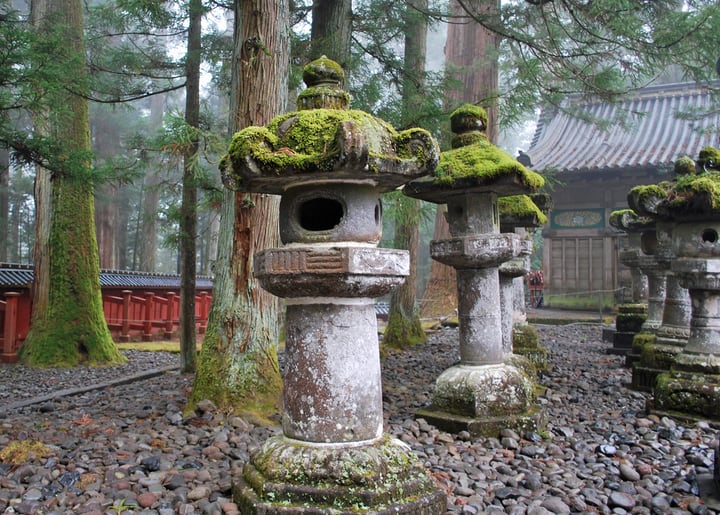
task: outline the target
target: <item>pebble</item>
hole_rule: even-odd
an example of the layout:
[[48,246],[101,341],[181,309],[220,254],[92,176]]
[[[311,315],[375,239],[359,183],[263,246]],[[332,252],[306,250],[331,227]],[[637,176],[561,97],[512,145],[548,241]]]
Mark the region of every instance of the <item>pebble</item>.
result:
[[[538,402],[546,412],[548,424],[542,431],[520,432],[505,428],[496,438],[474,437],[465,431],[453,436],[415,417],[416,409],[430,404],[435,378],[459,359],[457,328],[444,329],[432,334],[427,342],[407,351],[389,354],[383,361],[383,398],[386,431],[409,445],[447,493],[447,514],[490,514],[537,515],[573,513],[634,514],[717,514],[699,494],[698,475],[712,472],[717,431],[706,422],[693,424],[645,412],[647,395],[626,389],[632,373],[623,366],[624,358],[605,353],[611,344],[603,342],[600,324],[573,324],[565,326],[536,325],[543,345],[549,349],[550,370],[541,376]],[[193,378],[174,372],[118,386],[108,387],[3,411],[3,406],[64,389],[104,383],[146,370],[178,364],[178,354],[127,352],[128,363],[119,367],[29,370],[19,365],[0,365],[0,450],[13,440],[34,439],[49,445],[50,456],[30,456],[27,462],[13,467],[0,463],[0,513],[97,514],[124,512],[146,515],[198,514],[242,515],[232,500],[232,485],[250,456],[269,436],[282,433],[279,427],[264,428],[240,417],[222,415],[211,401],[200,403],[195,414],[183,416],[183,406]]]

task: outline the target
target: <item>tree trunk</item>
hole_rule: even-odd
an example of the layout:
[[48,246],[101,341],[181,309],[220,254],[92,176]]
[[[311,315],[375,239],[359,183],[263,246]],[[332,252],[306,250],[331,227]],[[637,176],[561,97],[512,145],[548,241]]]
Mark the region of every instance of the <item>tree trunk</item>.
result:
[[[71,91],[81,91],[86,85],[85,53],[83,35],[83,3],[79,0],[69,0],[65,2],[48,4],[46,23],[53,22],[64,29],[65,44],[59,45],[55,58],[61,60],[67,71],[68,84],[49,94],[58,94],[52,105],[62,106],[62,110],[51,113],[49,126],[58,139],[57,144],[63,145],[64,160],[58,160],[56,168],[52,170],[51,207],[46,256],[48,269],[47,304],[34,305],[32,327],[21,349],[21,358],[25,364],[36,366],[73,366],[84,360],[90,364],[107,364],[123,362],[124,358],[112,340],[104,318],[100,286],[97,243],[95,238],[93,188],[89,158],[90,144],[88,105],[86,98]],[[35,26],[41,30],[44,22]]]
[[117,247],[117,220],[119,216],[119,205],[118,198],[120,187],[115,184],[103,184],[97,190],[95,197],[96,206],[95,213],[95,218],[96,236],[98,243],[98,247],[100,268],[105,269],[118,269],[118,256],[119,250]]
[[[138,270],[147,272],[156,272],[155,268],[157,248],[157,217],[159,202],[159,192],[158,188],[160,181],[157,171],[159,167],[151,165],[144,178],[143,191],[140,213],[139,233],[135,237],[140,239],[136,244],[138,251]],[[150,103],[150,130],[156,130],[161,128],[164,114],[164,95],[154,95]]]
[[[101,269],[117,269],[119,252],[117,237],[117,225],[120,214],[121,199],[119,197],[121,187],[114,183],[103,183],[96,188],[95,199],[95,216],[96,236],[98,243],[98,250]],[[117,124],[108,113],[107,109],[102,105],[91,111],[91,128],[93,136],[93,147],[96,159],[103,161],[117,155],[121,152],[117,131]]]
[[324,55],[340,64],[345,69],[349,68],[352,27],[352,9],[351,0],[314,0],[312,11],[311,46],[309,60],[316,59]]
[[[278,196],[254,195],[225,191],[221,213],[219,241],[223,242],[218,251],[212,306],[189,407],[204,399],[210,399],[221,407],[267,416],[278,412],[282,383],[277,359],[278,307],[277,299],[260,288],[252,274],[254,252],[278,245]],[[289,9],[287,0],[238,0],[236,6],[230,128],[233,132],[250,125],[264,125],[283,110],[287,97],[287,87],[289,44]]]
[[0,146],[0,262],[8,262],[9,235],[9,208],[10,166],[8,149],[4,146]]
[[[487,137],[494,143],[497,139],[498,127],[497,123],[498,61],[499,35],[488,30],[469,17],[457,0],[450,0],[451,16],[455,23],[449,23],[445,53],[449,71],[459,88],[449,90],[446,94],[451,101],[449,107],[453,109],[463,103],[479,104],[486,109],[488,116]],[[472,0],[464,3],[467,8],[472,10],[472,14],[478,17],[494,17],[499,13],[500,5],[499,0]]]
[[[426,340],[416,305],[418,249],[419,241],[420,201],[406,197],[400,199],[401,206],[401,215],[396,222],[394,247],[400,249],[408,249],[410,257],[410,273],[403,284],[392,292],[387,326],[383,338],[383,344],[401,348],[411,346]],[[427,9],[428,0],[410,0],[406,6],[405,25],[404,79],[403,88],[403,106],[404,128],[414,125],[413,120],[421,111],[422,101],[425,88],[425,75],[426,43],[428,23],[424,13]]]
[[[180,319],[181,373],[194,373],[196,368],[195,290],[196,280],[197,196],[197,187],[195,175],[199,146],[198,134],[195,134],[191,143],[184,152],[183,161],[183,179],[182,200],[180,212],[180,246],[181,268]],[[186,61],[186,93],[185,122],[192,128],[199,128],[200,104],[201,25],[202,21],[202,0],[189,0],[189,11],[188,47]]]
[[[455,269],[432,259],[430,267],[429,278],[424,293],[421,305],[421,313],[423,317],[436,318],[452,316],[457,314],[457,285]],[[439,205],[436,214],[433,240],[450,239],[449,227],[445,217],[446,205]]]
[[[447,66],[446,71],[459,83],[459,87],[447,92],[449,111],[463,103],[481,104],[488,113],[487,137],[493,142],[497,137],[497,109],[496,98],[498,87],[497,51],[499,42],[497,35],[489,31],[469,17],[462,17],[466,14],[457,0],[451,0],[450,6],[453,23],[449,23],[445,52]],[[421,313],[427,317],[441,317],[455,314],[457,307],[457,286],[455,269],[433,260],[431,264],[430,275],[423,297]],[[499,0],[474,0],[464,3],[475,12],[484,15],[493,15],[499,11]],[[449,229],[445,216],[446,207],[437,211],[433,240],[450,238]]]

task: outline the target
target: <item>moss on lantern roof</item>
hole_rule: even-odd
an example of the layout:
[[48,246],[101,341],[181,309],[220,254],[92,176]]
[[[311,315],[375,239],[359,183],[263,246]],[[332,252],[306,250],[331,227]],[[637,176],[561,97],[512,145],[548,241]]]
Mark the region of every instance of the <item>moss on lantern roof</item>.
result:
[[620,210],[615,210],[610,213],[609,221],[610,225],[619,229],[623,228],[623,219],[632,218],[637,217],[637,214],[631,209],[624,209]]
[[613,210],[610,214],[609,221],[610,225],[620,230],[627,232],[634,232],[643,230],[650,226],[654,225],[654,221],[650,218],[638,215],[634,210],[630,209]]
[[522,226],[527,227],[544,225],[548,221],[547,217],[533,201],[528,195],[512,195],[498,198],[498,205],[501,225],[510,225],[518,227]]
[[698,163],[699,163],[702,169],[707,170],[713,169],[720,170],[720,150],[716,148],[708,146],[702,149],[699,153]]
[[[324,109],[310,109],[290,113],[274,118],[267,127],[247,127],[234,135],[226,155],[220,165],[226,184],[236,189],[247,189],[247,182],[263,177],[265,186],[260,191],[272,192],[273,187],[267,187],[268,180],[277,177],[281,182],[303,174],[342,172],[342,165],[349,162],[358,163],[362,170],[353,167],[352,171],[359,179],[363,175],[404,174],[412,177],[431,171],[437,162],[438,156],[437,145],[428,131],[416,128],[398,132],[388,123],[360,110]],[[401,170],[403,162],[407,165]]]
[[667,188],[670,183],[664,182],[659,184],[634,186],[629,192],[627,196],[628,204],[633,211],[642,216],[648,216],[653,217],[656,213],[656,208],[661,201],[667,198]]
[[656,185],[638,186],[632,188],[628,194],[628,204],[639,215],[663,220],[684,221],[720,218],[720,151],[713,147],[705,147],[700,152],[695,173],[688,173],[693,160],[689,158],[681,158],[676,161],[675,169],[678,174],[673,182],[664,181]]
[[451,121],[451,130],[455,133],[459,133],[470,128],[481,131],[485,130],[488,124],[488,118],[486,110],[479,106],[471,104],[463,104],[452,112],[450,117]]
[[682,175],[696,174],[696,168],[694,160],[688,156],[682,156],[675,161],[674,166],[674,172],[677,176]]
[[521,184],[531,191],[539,190],[544,184],[544,179],[538,174],[528,169],[508,154],[488,141],[487,138],[477,138],[478,134],[472,144],[446,151],[441,153],[439,164],[434,173],[435,183],[440,186],[452,186],[458,179],[462,179],[479,184],[487,184],[505,175],[515,175]]
[[680,176],[675,186],[668,194],[667,208],[669,212],[684,211],[682,214],[699,213],[708,213],[714,211],[720,211],[720,172],[711,171],[696,175]]
[[308,63],[303,68],[303,81],[308,85],[313,85],[325,81],[333,81],[339,83],[344,81],[345,75],[343,68],[338,63],[324,55]]

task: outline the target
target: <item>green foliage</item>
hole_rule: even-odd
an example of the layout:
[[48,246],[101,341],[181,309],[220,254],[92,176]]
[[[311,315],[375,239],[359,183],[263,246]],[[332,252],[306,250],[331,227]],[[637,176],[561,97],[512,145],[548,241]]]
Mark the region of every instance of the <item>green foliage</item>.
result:
[[714,1],[689,2],[680,10],[678,1],[630,2],[614,0],[583,1],[571,0],[565,2],[504,2],[500,16],[494,17],[475,12],[470,13],[476,20],[502,36],[501,59],[502,94],[500,100],[502,123],[506,126],[521,120],[523,111],[534,108],[541,103],[559,106],[559,102],[570,93],[612,101],[627,91],[646,84],[658,75],[664,73],[670,65],[678,65],[684,76],[700,81],[714,78],[714,66],[720,41],[720,9]]

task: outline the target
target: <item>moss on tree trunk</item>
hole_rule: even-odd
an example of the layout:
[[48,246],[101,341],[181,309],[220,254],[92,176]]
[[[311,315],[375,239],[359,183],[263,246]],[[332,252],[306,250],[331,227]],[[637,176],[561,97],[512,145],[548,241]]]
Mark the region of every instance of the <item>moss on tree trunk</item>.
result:
[[[279,240],[278,231],[279,198],[274,196],[245,194],[225,191],[222,206],[218,253],[211,311],[191,395],[186,409],[191,410],[200,400],[210,399],[223,410],[246,413],[263,418],[279,412],[282,384],[277,358],[278,328],[278,300],[260,288],[252,274],[254,253],[262,248],[277,246]],[[243,55],[235,55],[231,103],[231,128],[236,131],[250,125],[265,125],[284,108],[287,91],[286,82],[288,71],[287,2],[264,0],[260,2],[236,2],[235,48]],[[243,45],[245,41],[260,41],[267,52],[259,51],[254,45]]]
[[61,87],[49,93],[55,95],[54,110],[48,118],[51,131],[57,139],[57,152],[48,158],[52,175],[51,211],[46,253],[48,266],[47,305],[35,306],[31,330],[20,351],[20,360],[31,366],[73,366],[81,362],[94,365],[121,363],[125,359],[114,344],[104,318],[99,275],[98,249],[94,224],[94,194],[91,170],[88,107],[87,98],[71,92],[82,91],[86,74],[82,5],[81,0],[72,0],[48,8],[47,18],[63,29],[67,45],[60,45],[56,58],[63,61],[71,87]]
[[98,253],[93,220],[93,187],[86,182],[66,178],[53,181],[53,208],[49,239],[49,268],[50,272],[47,310],[43,313],[34,313],[32,328],[21,350],[21,361],[31,366],[73,366],[82,362],[95,365],[121,363],[124,359],[112,339],[104,318],[99,277]]

